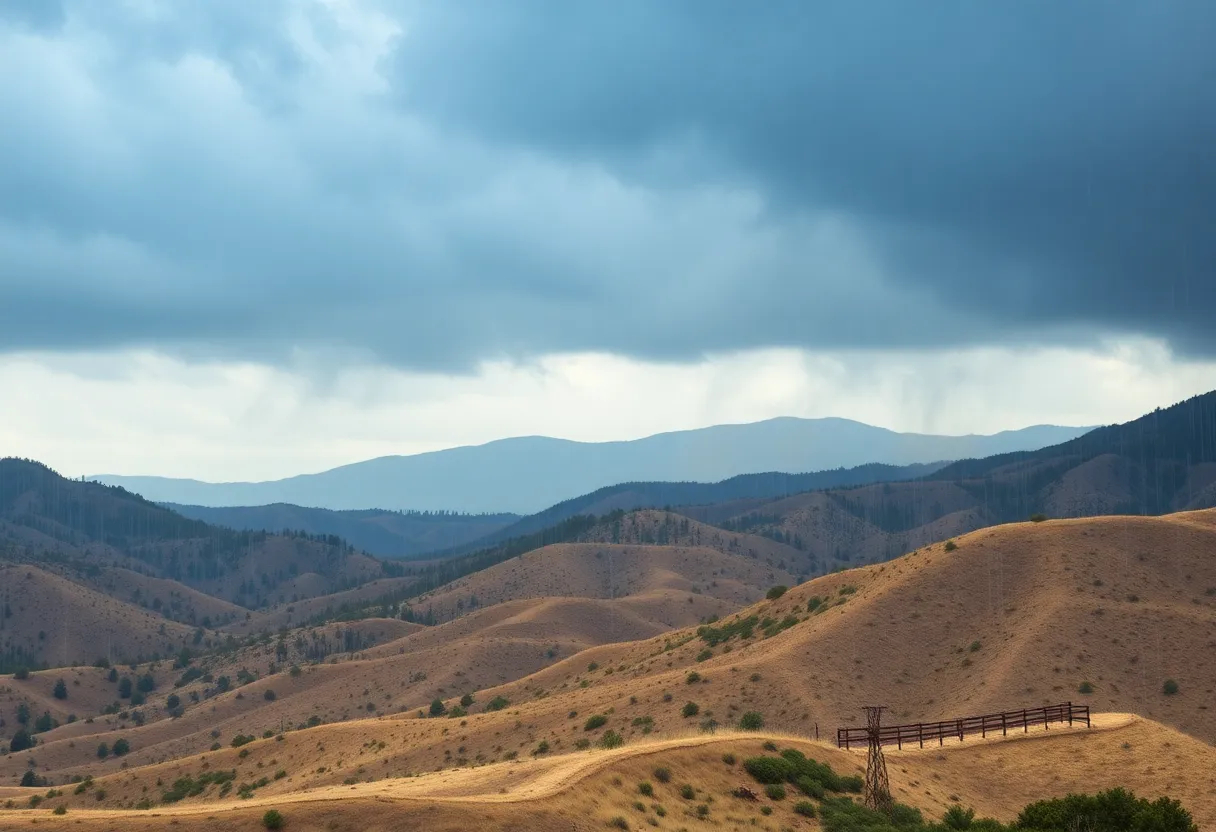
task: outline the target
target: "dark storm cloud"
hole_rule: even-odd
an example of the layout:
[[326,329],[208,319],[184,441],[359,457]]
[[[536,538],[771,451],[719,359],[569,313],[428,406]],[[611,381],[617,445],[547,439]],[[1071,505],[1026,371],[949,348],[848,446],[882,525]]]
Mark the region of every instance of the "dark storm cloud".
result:
[[631,157],[667,140],[696,136],[788,210],[833,207],[861,217],[871,224],[892,274],[1003,325],[1078,321],[1167,335],[1179,346],[1216,351],[1216,4],[1201,1],[1140,4],[1029,2],[1006,3],[804,2],[637,2],[608,4],[527,2],[426,5],[392,66],[406,104],[480,134],[629,167]]
[[296,348],[352,350],[413,367],[466,367],[480,359],[590,349],[668,360],[751,346],[928,346],[1089,338],[1112,332],[1163,336],[1184,352],[1216,353],[1216,156],[1215,6],[1207,4],[1008,3],[513,3],[356,4],[328,7],[309,2],[105,5],[0,4],[0,109],[17,114],[0,136],[0,350],[143,346],[286,361]]

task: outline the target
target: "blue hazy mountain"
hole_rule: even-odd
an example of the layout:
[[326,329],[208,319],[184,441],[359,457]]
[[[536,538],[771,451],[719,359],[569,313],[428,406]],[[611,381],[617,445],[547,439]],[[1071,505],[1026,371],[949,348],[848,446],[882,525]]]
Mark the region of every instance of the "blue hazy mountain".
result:
[[121,486],[154,501],[201,506],[256,506],[278,503],[343,510],[375,508],[407,510],[531,514],[578,495],[621,482],[717,482],[742,474],[780,471],[796,473],[855,467],[869,463],[904,465],[973,458],[1040,448],[1073,439],[1090,429],[1077,427],[1037,426],[989,435],[953,436],[901,433],[840,418],[804,419],[785,417],[760,422],[665,433],[630,441],[591,443],[544,437],[520,437],[414,455],[381,457],[320,472],[273,481],[216,483],[149,476],[97,475],[90,479]]

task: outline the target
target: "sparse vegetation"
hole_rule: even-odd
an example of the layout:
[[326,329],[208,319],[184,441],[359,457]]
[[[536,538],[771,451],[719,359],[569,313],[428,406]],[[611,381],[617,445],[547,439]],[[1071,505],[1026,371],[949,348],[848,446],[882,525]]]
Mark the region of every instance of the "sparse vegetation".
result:
[[502,710],[509,706],[509,700],[502,696],[496,696],[486,704],[485,711],[489,712]]
[[601,714],[597,714],[588,718],[584,725],[584,731],[592,731],[604,726],[608,720],[607,716]]
[[768,590],[765,596],[767,600],[776,600],[783,596],[788,591],[788,587],[783,585],[775,585]]
[[699,705],[695,702],[689,701],[682,708],[681,713],[684,718],[690,718],[695,716],[699,713],[700,709]]
[[262,817],[262,823],[264,827],[269,830],[275,830],[282,829],[285,824],[285,820],[282,814],[278,810],[270,809],[265,812]]
[[1178,694],[1180,689],[1178,683],[1172,679],[1164,681],[1162,690],[1165,695],[1170,696]]

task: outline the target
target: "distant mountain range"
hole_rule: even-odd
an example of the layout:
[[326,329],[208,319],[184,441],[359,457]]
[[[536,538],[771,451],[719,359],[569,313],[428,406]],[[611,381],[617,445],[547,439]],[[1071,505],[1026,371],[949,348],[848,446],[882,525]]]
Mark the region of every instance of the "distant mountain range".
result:
[[97,475],[89,479],[123,487],[156,502],[201,506],[262,506],[277,503],[342,510],[375,508],[405,510],[532,514],[572,497],[624,482],[683,482],[714,483],[740,475],[779,471],[798,473],[856,467],[871,463],[903,466],[1032,450],[1070,440],[1090,430],[1080,427],[1037,426],[990,435],[946,436],[897,432],[844,419],[779,418],[760,422],[667,433],[631,441],[588,443],[543,437],[521,437],[415,455],[382,457],[317,473],[266,482],[216,483],[148,476]]
[[538,532],[579,515],[601,516],[613,511],[687,504],[717,503],[729,500],[769,499],[817,489],[855,486],[879,482],[896,482],[929,475],[948,463],[939,462],[906,466],[871,464],[852,468],[802,474],[769,473],[740,475],[718,483],[664,482],[636,482],[613,485],[564,501],[525,518],[514,514],[460,514],[448,512],[404,512],[375,509],[341,511],[284,504],[260,506],[215,507],[162,503],[183,516],[232,529],[273,532],[286,530],[341,537],[358,548],[379,556],[398,558],[432,554],[452,555]]

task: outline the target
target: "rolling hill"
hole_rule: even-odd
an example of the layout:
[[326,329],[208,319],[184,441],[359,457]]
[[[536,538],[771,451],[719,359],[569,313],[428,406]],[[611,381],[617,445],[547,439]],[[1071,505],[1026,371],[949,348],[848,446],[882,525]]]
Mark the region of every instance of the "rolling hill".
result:
[[[429,829],[489,817],[541,828],[586,817],[595,829],[630,807],[635,783],[660,764],[678,771],[673,785],[658,787],[675,824],[688,823],[674,790],[685,781],[712,798],[709,818],[746,820],[756,808],[732,803],[728,793],[745,775],[722,762],[722,753],[756,754],[761,737],[704,733],[734,726],[745,711],[759,712],[767,731],[846,772],[858,770],[865,757],[806,741],[817,730],[858,723],[859,703],[881,699],[895,722],[942,718],[1070,700],[1137,717],[1101,717],[1092,731],[1054,728],[1039,735],[888,754],[896,796],[937,815],[956,799],[1008,820],[1029,798],[1116,785],[1184,798],[1204,824],[1214,817],[1210,768],[1216,716],[1211,708],[1216,657],[1216,511],[1199,511],[1160,517],[1106,517],[1004,525],[927,546],[897,560],[824,576],[712,622],[651,635],[589,612],[624,614],[630,598],[510,600],[457,618],[294,673],[257,671],[250,683],[188,705],[179,719],[158,716],[140,727],[110,716],[105,723],[63,725],[46,734],[37,754],[40,774],[55,782],[91,774],[93,785],[58,798],[81,823],[126,822],[138,803],[188,773],[235,770],[237,783],[251,784],[249,802],[215,792],[163,809],[181,824],[240,820],[247,809],[278,806],[306,825],[323,816],[347,823],[380,802]],[[128,737],[134,750],[121,761],[96,759],[94,747]],[[466,692],[473,697],[465,715],[425,718],[435,697],[452,711]],[[594,746],[609,730],[622,735],[622,750],[579,752],[584,739]],[[0,760],[0,779],[13,784],[26,761],[15,755]],[[247,652],[216,668],[254,666]],[[230,737],[269,735],[236,749]],[[36,791],[5,788],[21,802]],[[499,569],[505,584],[526,576]],[[1017,787],[993,789],[998,779],[1015,780]],[[180,691],[203,690],[201,679]],[[324,722],[307,729],[310,715]]]
[[106,566],[138,571],[148,576],[176,581],[201,592],[248,609],[331,593],[400,572],[333,536],[236,531],[189,519],[117,487],[70,480],[33,461],[0,458],[0,539],[6,557],[67,566],[90,573]]
[[259,506],[277,503],[342,510],[381,508],[407,510],[534,513],[572,497],[616,484],[649,481],[714,483],[737,475],[778,471],[822,471],[878,463],[899,466],[1038,448],[1081,435],[1087,428],[1038,426],[986,436],[939,436],[895,432],[843,419],[780,418],[752,424],[715,426],[698,430],[672,432],[626,442],[585,443],[544,437],[522,437],[410,456],[382,457],[321,472],[264,483],[214,483],[146,476],[97,475],[89,479],[125,487],[154,501],[203,506]]
[[1037,513],[1050,517],[1081,517],[1114,514],[1149,515],[1216,506],[1216,393],[1208,393],[1121,425],[1102,428],[1066,443],[1033,451],[957,462],[917,480],[811,492],[768,501],[737,501],[710,505],[677,507],[678,512],[706,523],[789,542],[829,568],[887,560],[931,542],[984,527],[1023,520]]
[[237,530],[277,532],[286,530],[301,531],[312,535],[340,537],[359,549],[379,557],[408,558],[431,552],[454,549],[474,541],[484,540],[521,519],[515,514],[458,514],[446,512],[408,512],[373,509],[338,511],[285,504],[250,506],[213,507],[164,503],[165,507],[185,517]]

